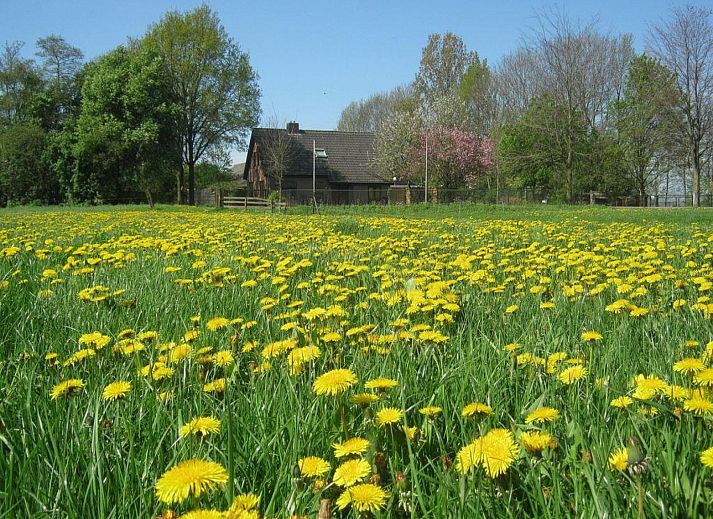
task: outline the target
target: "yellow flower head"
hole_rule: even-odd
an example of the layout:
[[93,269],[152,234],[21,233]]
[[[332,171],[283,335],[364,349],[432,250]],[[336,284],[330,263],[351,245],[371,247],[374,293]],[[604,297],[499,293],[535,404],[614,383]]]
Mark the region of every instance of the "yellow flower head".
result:
[[628,451],[626,447],[618,449],[611,453],[608,459],[608,465],[610,470],[615,471],[623,472],[627,468],[628,464]]
[[365,382],[364,387],[367,389],[371,389],[384,390],[392,388],[398,386],[398,381],[388,378],[383,377],[379,377]]
[[220,433],[220,420],[209,416],[207,417],[199,417],[193,419],[182,426],[179,431],[179,436],[184,437],[193,434],[199,437],[202,437],[212,433]]
[[713,447],[707,449],[700,454],[700,460],[702,464],[708,468],[713,469]]
[[334,483],[342,487],[349,487],[362,480],[368,476],[372,471],[371,466],[368,461],[361,459],[353,459],[344,462],[340,466],[336,468],[333,478]]
[[131,382],[127,381],[119,381],[108,384],[103,391],[102,398],[105,400],[117,400],[123,398],[131,391],[132,387]]
[[336,369],[325,373],[317,378],[313,384],[313,389],[316,394],[321,395],[327,395],[334,396],[344,392],[359,381],[354,372],[348,369]]
[[529,452],[535,454],[541,453],[545,448],[557,446],[557,442],[548,432],[533,430],[535,431],[526,431],[522,432],[519,439],[523,447]]
[[305,477],[317,477],[322,475],[329,471],[331,467],[329,463],[320,457],[312,456],[301,458],[298,462],[298,467],[302,476]]
[[164,503],[168,504],[181,503],[189,497],[199,497],[202,493],[214,490],[228,481],[228,473],[223,466],[215,462],[206,460],[193,459],[179,463],[163,474],[156,484],[155,492],[158,499]]
[[464,417],[480,416],[484,416],[489,415],[493,413],[493,408],[485,404],[478,402],[474,402],[465,406],[460,414]]
[[575,365],[560,372],[557,378],[564,384],[569,385],[583,378],[587,374],[587,370],[583,366],[579,365]]
[[69,379],[56,384],[53,388],[50,393],[51,399],[54,400],[60,397],[67,396],[71,396],[76,394],[82,390],[85,386],[85,382],[80,379]]
[[340,444],[336,443],[332,444],[335,452],[335,457],[338,458],[354,455],[361,455],[369,448],[370,442],[365,439],[357,437],[353,437]]
[[382,409],[377,412],[375,417],[375,421],[377,425],[383,427],[394,424],[398,422],[402,419],[404,415],[403,411],[397,408],[391,407],[387,407]]
[[336,502],[338,509],[343,510],[350,505],[360,513],[369,512],[373,514],[379,511],[385,504],[389,494],[380,487],[370,483],[367,483],[354,486],[345,490],[339,497]]
[[531,412],[525,419],[525,423],[529,424],[532,423],[542,423],[557,420],[560,416],[559,411],[553,408],[549,407],[540,407]]

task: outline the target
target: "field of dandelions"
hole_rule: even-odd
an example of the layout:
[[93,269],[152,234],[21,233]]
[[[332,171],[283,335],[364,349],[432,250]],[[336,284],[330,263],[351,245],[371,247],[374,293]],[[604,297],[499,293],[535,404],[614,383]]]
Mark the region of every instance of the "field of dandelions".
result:
[[94,518],[453,517],[711,517],[713,509],[713,217],[703,210],[671,212],[564,209],[467,210],[460,208],[427,214],[395,209],[305,215],[175,209],[4,211],[0,220],[0,517]]

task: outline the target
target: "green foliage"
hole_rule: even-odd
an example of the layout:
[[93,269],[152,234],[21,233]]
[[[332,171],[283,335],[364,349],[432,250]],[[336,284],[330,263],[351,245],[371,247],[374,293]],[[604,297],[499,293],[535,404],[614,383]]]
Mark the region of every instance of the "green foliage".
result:
[[259,118],[259,90],[256,74],[250,65],[248,56],[228,35],[214,11],[204,5],[186,13],[168,12],[145,36],[144,41],[156,47],[166,66],[166,72],[172,94],[182,108],[179,114],[178,129],[183,147],[183,162],[188,168],[188,202],[193,205],[195,185],[195,166],[205,154],[217,149],[242,145],[248,129],[256,125]]
[[59,202],[59,186],[46,158],[47,136],[41,127],[34,121],[27,121],[8,126],[0,131],[0,204],[55,203]]
[[178,137],[175,124],[177,108],[173,100],[162,58],[154,47],[147,45],[137,45],[131,48],[119,47],[89,66],[84,84],[82,110],[78,121],[74,149],[76,165],[71,184],[72,199],[83,201],[114,201],[139,189],[146,194],[150,203],[157,192],[165,190],[171,179],[171,171],[178,162]]

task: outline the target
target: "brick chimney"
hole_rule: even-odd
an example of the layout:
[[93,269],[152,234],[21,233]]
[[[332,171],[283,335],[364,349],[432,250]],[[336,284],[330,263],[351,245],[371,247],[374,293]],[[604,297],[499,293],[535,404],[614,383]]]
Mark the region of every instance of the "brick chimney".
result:
[[294,134],[299,133],[299,123],[297,122],[291,121],[293,122],[288,122],[286,128],[288,133],[290,134]]

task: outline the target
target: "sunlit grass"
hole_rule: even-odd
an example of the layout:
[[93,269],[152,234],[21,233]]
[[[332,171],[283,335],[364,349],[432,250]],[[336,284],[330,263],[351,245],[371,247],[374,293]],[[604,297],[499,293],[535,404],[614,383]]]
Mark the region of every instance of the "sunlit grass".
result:
[[[673,363],[688,357],[713,362],[710,285],[713,280],[713,227],[708,211],[453,206],[324,208],[321,216],[220,211],[206,209],[5,211],[0,222],[0,501],[7,517],[152,517],[172,509],[179,515],[196,507],[226,510],[239,493],[255,492],[264,516],[316,515],[322,499],[330,499],[333,510],[345,490],[331,483],[335,470],[344,460],[335,458],[332,444],[357,436],[370,441],[364,457],[372,468],[368,480],[389,493],[376,515],[444,517],[636,517],[640,500],[645,516],[704,517],[712,513],[711,472],[698,458],[712,443],[710,414],[684,410],[691,391],[707,402],[710,389],[692,373],[674,372]],[[215,460],[229,471],[227,484],[179,504],[165,505],[155,495],[155,483],[170,467],[192,458]],[[463,475],[456,467],[460,450],[500,427],[512,432],[518,453],[497,478],[481,463]],[[350,369],[359,381],[334,395],[317,396],[312,385],[318,376],[336,368]],[[80,336],[97,330],[112,340],[75,365],[62,365],[80,348]],[[201,415],[220,419],[220,432],[179,438],[180,427]],[[127,329],[158,332],[157,340],[142,339],[143,350],[123,355],[119,334]],[[546,430],[555,440],[538,455],[519,445],[522,431]],[[297,461],[308,456],[322,457],[331,467],[323,477],[301,477]],[[50,399],[52,387],[66,379],[80,379],[87,385],[75,395]],[[633,380],[638,374],[659,376],[664,386],[645,399]],[[320,354],[296,367],[287,360],[290,347],[318,346]],[[107,383],[130,380],[133,389],[116,402],[101,398]],[[386,406],[401,410],[405,416],[395,425],[378,425],[375,415]],[[609,469],[609,455],[624,447],[632,453],[623,472]],[[159,381],[138,371],[163,360],[174,373]],[[557,420],[527,423],[527,416],[541,406],[559,410]],[[463,408],[476,401],[492,407],[492,414],[462,417]],[[220,350],[230,350],[236,363],[222,367],[206,358]],[[395,388],[365,389],[364,383],[379,376],[397,380]],[[80,291],[97,285],[108,288],[96,301],[80,301]],[[379,395],[379,402],[359,406],[350,399],[361,392]],[[206,393],[203,385],[225,377],[225,393]],[[270,357],[266,345],[291,339],[285,351]],[[170,357],[187,339],[191,353],[181,360]],[[609,404],[621,396],[639,397],[623,409]],[[222,316],[232,323],[211,332],[208,322]],[[442,409],[431,416],[418,411],[428,406]],[[352,503],[341,514],[358,516]],[[403,431],[416,426],[412,441]]]

